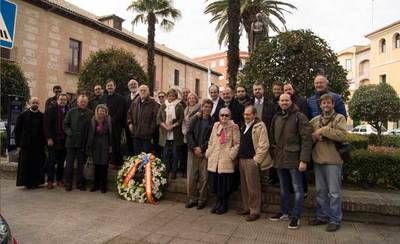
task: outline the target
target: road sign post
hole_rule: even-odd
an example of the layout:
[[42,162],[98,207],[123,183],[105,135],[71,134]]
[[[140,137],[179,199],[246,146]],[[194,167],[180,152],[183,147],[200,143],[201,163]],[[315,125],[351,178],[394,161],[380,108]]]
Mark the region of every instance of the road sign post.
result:
[[17,9],[17,5],[14,3],[10,1],[6,0],[0,0],[1,13],[0,18],[0,46],[4,48],[12,49],[13,47],[16,22]]

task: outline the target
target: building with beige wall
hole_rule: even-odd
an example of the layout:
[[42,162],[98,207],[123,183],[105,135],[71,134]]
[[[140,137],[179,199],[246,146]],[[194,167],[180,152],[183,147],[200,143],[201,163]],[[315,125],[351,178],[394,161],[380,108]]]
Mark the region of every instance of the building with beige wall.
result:
[[[350,90],[351,96],[360,85],[377,84],[381,82],[385,82],[391,85],[400,97],[400,20],[366,35],[365,37],[370,40],[370,44],[365,46],[354,46],[341,51],[337,54],[339,62],[348,72],[347,78],[350,84]],[[388,125],[388,129],[400,127],[400,121],[394,123],[389,121]]]
[[[224,52],[223,52],[212,54],[205,56],[194,58],[194,60],[222,74],[219,78],[218,82],[216,83],[220,86],[224,86],[228,84],[228,66],[227,51],[226,51]],[[249,53],[248,52],[240,51],[239,54],[241,63],[239,69],[240,70],[243,68],[249,57]]]
[[[84,61],[92,52],[109,47],[122,48],[133,53],[145,71],[147,63],[147,39],[122,28],[122,19],[115,15],[104,16],[100,17],[77,7],[63,0],[38,0],[34,1],[22,0],[14,0],[18,7],[14,43],[14,48],[10,50],[2,49],[1,55],[3,59],[9,59],[19,64],[28,80],[31,95],[37,96],[43,101],[48,97],[53,95],[52,88],[56,84],[61,85],[66,92],[75,93],[77,86],[79,72]],[[163,45],[156,44],[155,57],[156,74],[155,89],[164,91],[173,86],[186,87],[198,93],[200,97],[206,97],[207,91],[208,71],[207,67]],[[211,79],[214,83],[218,80],[219,72],[211,71]]]

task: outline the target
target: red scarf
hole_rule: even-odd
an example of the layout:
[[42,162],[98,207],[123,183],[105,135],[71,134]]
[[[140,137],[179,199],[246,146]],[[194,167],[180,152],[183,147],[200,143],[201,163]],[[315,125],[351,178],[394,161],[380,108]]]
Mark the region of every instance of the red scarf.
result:
[[226,137],[225,133],[225,129],[223,128],[220,133],[220,143],[223,144],[225,143]]

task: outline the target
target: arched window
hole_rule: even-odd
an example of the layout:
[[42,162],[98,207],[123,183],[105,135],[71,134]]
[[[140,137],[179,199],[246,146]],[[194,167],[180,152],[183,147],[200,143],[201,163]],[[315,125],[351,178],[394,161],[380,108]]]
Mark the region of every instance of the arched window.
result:
[[400,35],[399,33],[397,33],[395,34],[394,35],[393,39],[394,43],[394,48],[400,48]]
[[379,47],[380,53],[385,53],[386,51],[386,41],[385,39],[381,39],[379,43]]

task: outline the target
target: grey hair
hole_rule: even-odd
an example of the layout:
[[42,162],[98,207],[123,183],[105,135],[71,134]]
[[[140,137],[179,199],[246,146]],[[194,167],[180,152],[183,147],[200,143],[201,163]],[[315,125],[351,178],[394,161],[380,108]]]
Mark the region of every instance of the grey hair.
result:
[[229,108],[223,107],[225,108],[221,108],[219,112],[219,116],[220,115],[224,112],[230,113],[228,114],[231,115],[231,112]]

